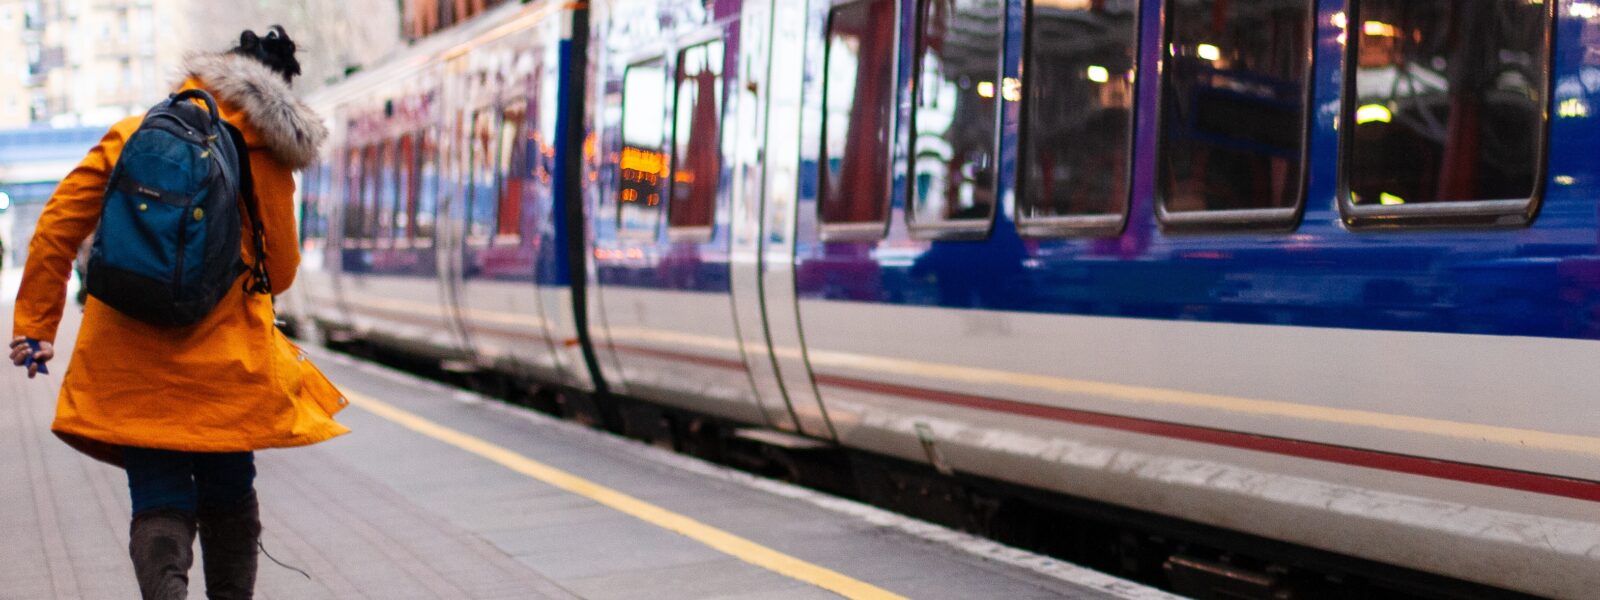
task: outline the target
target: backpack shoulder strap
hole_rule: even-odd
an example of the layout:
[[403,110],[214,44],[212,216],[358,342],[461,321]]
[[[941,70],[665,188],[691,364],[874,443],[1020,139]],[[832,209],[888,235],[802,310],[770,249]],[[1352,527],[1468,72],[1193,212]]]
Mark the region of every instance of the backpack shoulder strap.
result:
[[240,130],[226,121],[221,122],[232,140],[238,159],[238,171],[240,175],[239,193],[248,210],[256,264],[246,266],[251,275],[244,284],[244,288],[247,293],[270,294],[272,289],[269,275],[266,266],[266,259],[263,221],[255,186],[248,148]]

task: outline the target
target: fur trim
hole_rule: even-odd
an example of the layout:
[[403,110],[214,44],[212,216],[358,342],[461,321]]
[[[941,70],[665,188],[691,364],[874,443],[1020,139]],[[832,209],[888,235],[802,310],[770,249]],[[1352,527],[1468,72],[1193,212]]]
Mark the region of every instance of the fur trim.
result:
[[293,169],[301,169],[315,162],[320,147],[328,132],[320,116],[296,97],[281,76],[252,58],[226,53],[206,53],[189,55],[183,64],[186,77],[198,79],[203,87],[221,101],[244,113],[260,138],[278,160]]

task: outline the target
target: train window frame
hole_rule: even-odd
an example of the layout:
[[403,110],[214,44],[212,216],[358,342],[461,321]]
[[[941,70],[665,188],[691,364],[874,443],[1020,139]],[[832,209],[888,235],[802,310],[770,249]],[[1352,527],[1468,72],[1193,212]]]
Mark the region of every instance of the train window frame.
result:
[[[672,67],[672,84],[670,102],[672,114],[672,130],[669,136],[669,149],[671,156],[667,188],[665,221],[668,241],[673,242],[706,243],[713,240],[722,192],[721,179],[726,162],[723,153],[723,144],[727,130],[723,122],[726,116],[728,95],[726,91],[728,49],[722,30],[719,26],[714,33],[687,40],[673,53],[675,61]],[[710,208],[709,221],[706,225],[673,225],[673,214],[677,203],[678,145],[681,130],[677,125],[684,61],[686,54],[692,50],[710,47],[714,44],[720,45],[723,59],[716,75],[724,91],[715,101],[717,105],[717,129],[714,146],[718,184],[714,190]]]
[[[672,100],[676,90],[668,86],[669,66],[666,52],[650,52],[628,61],[621,72],[619,98],[621,112],[617,123],[619,161],[617,172],[617,186],[613,199],[616,204],[615,225],[618,238],[639,243],[653,242],[660,239],[665,221],[666,205],[670,200],[673,165],[670,159],[675,126]],[[659,192],[664,196],[655,206],[649,227],[630,226],[624,216],[628,207],[638,203],[622,201],[624,184],[620,156],[627,146],[628,98],[627,82],[629,74],[635,69],[653,66],[661,71],[659,82],[661,89],[661,117],[665,130],[662,135],[662,146],[659,151],[665,161],[665,172],[662,176],[663,180],[658,186]]]
[[820,143],[818,149],[817,223],[819,239],[824,242],[864,242],[879,241],[887,238],[893,217],[894,181],[897,173],[894,156],[900,118],[898,97],[899,89],[898,81],[893,83],[889,96],[890,109],[886,126],[890,134],[884,149],[887,162],[884,174],[885,190],[882,201],[883,215],[878,221],[842,222],[831,222],[826,218],[825,201],[829,192],[828,153],[828,135],[830,120],[828,113],[828,97],[833,81],[828,71],[833,52],[832,35],[837,14],[843,9],[876,1],[887,1],[893,5],[896,17],[893,22],[888,70],[897,78],[902,57],[903,20],[900,16],[905,0],[851,0],[843,2],[832,2],[828,7],[823,29],[823,58],[822,62]]
[[1140,86],[1146,76],[1142,58],[1142,49],[1148,38],[1141,23],[1145,10],[1143,2],[1133,2],[1133,37],[1131,43],[1133,74],[1131,92],[1135,97],[1129,109],[1130,117],[1126,137],[1127,149],[1124,161],[1125,174],[1124,179],[1125,190],[1120,211],[1113,213],[1035,217],[1025,215],[1021,207],[1022,195],[1028,188],[1027,148],[1034,134],[1031,125],[1035,103],[1030,101],[1037,78],[1030,76],[1035,59],[1034,46],[1036,29],[1033,16],[1036,0],[1025,0],[1022,15],[1021,73],[1020,73],[1017,152],[1014,189],[1015,222],[1019,235],[1026,238],[1115,238],[1123,234],[1131,217],[1138,159],[1138,123],[1142,115],[1137,97]]
[[[1353,133],[1356,126],[1356,110],[1359,100],[1356,84],[1362,35],[1352,35],[1341,52],[1342,70],[1340,83],[1337,192],[1337,206],[1342,222],[1350,230],[1487,229],[1520,228],[1532,226],[1542,206],[1549,177],[1549,152],[1554,90],[1558,8],[1555,2],[1545,1],[1544,6],[1544,40],[1541,121],[1535,146],[1533,186],[1528,198],[1458,200],[1396,205],[1359,205],[1354,202],[1351,177],[1354,159]],[[1360,0],[1350,0],[1345,7],[1348,24],[1360,23]]]
[[[924,21],[928,4],[937,0],[906,0],[914,6],[912,41],[910,99],[906,125],[909,138],[905,163],[906,183],[904,191],[905,208],[903,212],[909,234],[915,240],[960,240],[975,241],[987,238],[991,233],[1001,208],[1001,158],[1004,151],[1004,113],[1007,103],[1002,89],[993,91],[994,105],[992,118],[994,131],[990,144],[994,163],[992,178],[987,190],[994,195],[986,218],[966,220],[947,219],[921,222],[917,219],[917,178],[919,171],[917,162],[917,125],[921,108],[918,99],[923,71],[922,61],[918,59],[923,51],[925,25]],[[1007,24],[1003,18],[998,21],[997,44],[992,85],[1005,86]],[[891,181],[890,196],[894,194]],[[895,169],[891,160],[890,172]]]
[[1167,150],[1163,142],[1165,122],[1162,109],[1172,71],[1167,54],[1171,45],[1170,34],[1173,21],[1171,11],[1174,0],[1161,0],[1158,39],[1161,54],[1156,96],[1157,102],[1153,117],[1155,136],[1153,147],[1156,164],[1153,173],[1152,202],[1157,222],[1164,233],[1238,233],[1293,232],[1300,226],[1308,201],[1310,176],[1312,169],[1311,156],[1313,125],[1316,113],[1315,97],[1317,67],[1316,36],[1318,20],[1318,0],[1301,0],[1307,5],[1305,22],[1308,50],[1301,100],[1302,113],[1301,126],[1300,172],[1296,182],[1295,202],[1289,207],[1183,211],[1169,211],[1161,182],[1162,170],[1160,162]]

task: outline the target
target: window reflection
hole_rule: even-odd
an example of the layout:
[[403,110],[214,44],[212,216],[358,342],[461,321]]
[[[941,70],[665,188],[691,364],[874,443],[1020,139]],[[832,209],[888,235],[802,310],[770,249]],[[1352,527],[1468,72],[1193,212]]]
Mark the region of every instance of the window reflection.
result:
[[377,210],[379,195],[378,185],[382,172],[382,168],[379,162],[381,149],[377,146],[369,146],[362,161],[363,167],[362,195],[361,200],[362,205],[361,244],[363,248],[371,248],[377,228]]
[[425,131],[422,138],[420,180],[420,187],[413,217],[415,224],[415,236],[420,245],[430,245],[434,234],[434,224],[437,207],[440,182],[439,165],[440,148],[437,142],[438,134],[436,130]]
[[417,161],[414,136],[408,134],[400,137],[398,149],[398,186],[400,198],[394,220],[395,234],[396,239],[404,239],[408,241],[415,237],[414,222],[416,210],[416,198],[417,186],[416,175]]
[[1128,195],[1129,136],[1131,131],[1137,13],[1136,0],[1113,0],[1093,3],[1030,2],[1028,16],[1029,32],[1024,71],[1027,105],[1023,153],[1024,175],[1018,205],[1023,219],[1124,213]]
[[376,244],[385,247],[392,246],[396,207],[398,200],[398,180],[399,174],[397,149],[394,141],[384,142],[382,149],[382,165],[378,175],[378,179]]
[[713,222],[718,184],[721,174],[720,125],[722,112],[724,47],[720,40],[685,49],[680,53],[676,75],[676,117],[673,171],[672,199],[668,207],[669,228],[710,228]]
[[527,158],[527,145],[525,125],[526,102],[520,98],[506,105],[500,128],[497,172],[502,182],[499,188],[496,218],[495,243],[517,244],[520,238],[523,191],[531,172]]
[[891,112],[893,108],[894,73],[893,68],[895,5],[894,0],[868,0],[834,8],[829,19],[825,81],[822,162],[819,201],[821,219],[824,224],[876,224],[886,222],[888,205],[888,173]]
[[1310,66],[1310,2],[1306,0],[1171,0],[1168,5],[1164,79],[1162,88],[1159,187],[1168,212],[1282,208],[1297,206],[1301,193],[1306,122],[1305,95]]
[[666,159],[665,69],[662,58],[629,67],[624,75],[622,101],[623,105],[622,130],[623,144],[619,167],[621,182],[619,188],[619,225],[625,231],[647,234],[656,232],[669,166]]
[[1518,0],[1358,0],[1351,34],[1356,40],[1355,102],[1346,106],[1355,125],[1351,143],[1349,182],[1355,204],[1401,205],[1433,202],[1531,198],[1535,188],[1542,137],[1549,21],[1544,4]]
[[468,209],[467,214],[467,243],[480,246],[487,244],[495,219],[497,190],[496,163],[496,112],[492,108],[477,112],[474,116],[470,141]]
[[360,149],[352,149],[347,156],[345,166],[344,204],[345,208],[343,227],[344,247],[351,248],[356,247],[363,234],[362,228],[365,221],[364,205],[362,203],[364,183],[363,170],[364,151]]
[[913,224],[933,224],[952,221],[988,221],[995,207],[997,129],[1004,6],[997,0],[919,0],[917,51],[915,55],[912,169],[910,187]]

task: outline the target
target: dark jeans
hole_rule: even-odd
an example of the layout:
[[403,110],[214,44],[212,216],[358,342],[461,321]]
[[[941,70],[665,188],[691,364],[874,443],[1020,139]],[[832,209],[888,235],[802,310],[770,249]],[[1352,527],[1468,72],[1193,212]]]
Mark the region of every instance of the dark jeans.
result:
[[253,481],[256,475],[253,452],[225,453],[200,453],[125,447],[123,454],[135,514],[155,508],[168,508],[194,512],[200,507],[224,507],[236,504],[253,493]]

